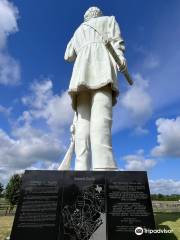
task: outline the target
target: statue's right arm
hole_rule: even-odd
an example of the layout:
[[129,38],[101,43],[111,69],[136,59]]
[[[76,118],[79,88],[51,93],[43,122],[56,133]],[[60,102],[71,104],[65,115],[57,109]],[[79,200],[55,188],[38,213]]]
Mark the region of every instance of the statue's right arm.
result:
[[73,37],[68,44],[66,49],[64,57],[65,61],[72,62],[74,62],[76,59],[77,55],[75,49],[73,45]]
[[[110,16],[112,17],[109,17],[109,38],[111,41],[111,43],[121,62],[125,69],[126,64],[126,60],[124,56],[125,46],[123,38],[122,38],[120,29],[119,25],[116,20],[114,16]],[[118,71],[120,71],[120,68],[117,66]]]

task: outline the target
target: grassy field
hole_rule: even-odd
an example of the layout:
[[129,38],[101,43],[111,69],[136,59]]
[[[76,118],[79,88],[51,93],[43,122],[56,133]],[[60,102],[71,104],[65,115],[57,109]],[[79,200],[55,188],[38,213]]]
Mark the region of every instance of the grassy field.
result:
[[159,235],[159,240],[180,240],[180,213],[155,213],[155,218],[157,229],[161,228],[162,229],[169,229],[173,230],[173,233],[171,234],[163,234]]
[[10,233],[13,222],[14,217],[12,216],[0,216],[0,240],[4,240],[8,235],[9,237],[9,233]]
[[13,215],[15,212],[15,207],[12,213],[10,214],[7,215],[9,216],[4,216],[6,212],[7,207],[9,206],[7,202],[4,198],[0,198],[0,240],[4,240],[9,234],[11,230],[13,222],[14,217]]
[[4,198],[0,198],[0,215],[4,215],[5,212],[7,207],[8,207],[8,203],[7,202]]
[[[6,212],[6,211],[9,206],[8,202],[3,198],[0,198],[0,216],[4,216]],[[11,213],[7,215],[14,215],[16,210],[16,207],[14,207],[14,208],[11,212]]]
[[[156,213],[155,215],[156,225],[157,223],[157,228],[166,229],[171,229],[174,231],[173,234],[163,234],[159,235],[159,240],[180,240],[180,213]],[[9,234],[10,233],[13,221],[14,216],[0,216],[0,240],[4,240]]]

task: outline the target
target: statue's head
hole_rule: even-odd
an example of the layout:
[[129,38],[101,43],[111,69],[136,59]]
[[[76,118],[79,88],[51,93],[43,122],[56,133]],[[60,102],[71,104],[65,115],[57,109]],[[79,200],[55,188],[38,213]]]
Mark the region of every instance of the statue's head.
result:
[[99,17],[103,15],[101,10],[97,7],[93,6],[95,7],[91,7],[85,12],[84,17],[84,21],[88,21],[89,19]]

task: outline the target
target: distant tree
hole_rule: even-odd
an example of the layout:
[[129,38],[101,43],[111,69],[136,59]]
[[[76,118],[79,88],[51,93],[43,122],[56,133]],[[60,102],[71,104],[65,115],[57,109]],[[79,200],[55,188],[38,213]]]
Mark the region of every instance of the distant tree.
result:
[[180,199],[180,195],[178,194],[167,195],[157,194],[152,194],[151,197],[152,200],[157,201],[179,201]]
[[1,198],[3,194],[2,194],[4,189],[3,185],[4,184],[0,183],[0,196]]
[[17,205],[19,198],[20,194],[20,190],[21,180],[22,176],[18,174],[16,174],[12,176],[9,181],[6,188],[5,193],[5,197],[7,200],[9,204],[9,210],[8,208],[6,212],[9,211],[9,214],[13,209],[15,205]]

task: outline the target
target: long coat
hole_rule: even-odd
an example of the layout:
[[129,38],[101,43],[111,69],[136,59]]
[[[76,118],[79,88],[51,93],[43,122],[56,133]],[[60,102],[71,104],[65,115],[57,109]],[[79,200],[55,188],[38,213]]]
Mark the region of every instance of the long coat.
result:
[[[117,80],[117,66],[114,60],[105,46],[102,38],[110,40],[116,52],[120,56],[122,56],[125,49],[123,40],[121,36],[119,25],[116,21],[114,16],[100,16],[102,17],[92,18],[86,22],[82,23],[76,31],[67,46],[64,58],[67,61],[71,62],[75,61],[72,75],[69,87],[69,93],[72,98],[72,105],[75,110],[76,106],[76,96],[78,92],[85,89],[91,90],[100,88],[110,83],[112,89],[113,95],[113,106],[116,102],[116,98],[119,93],[118,85]],[[92,28],[93,26],[97,31]]]

